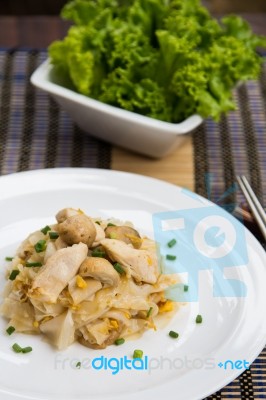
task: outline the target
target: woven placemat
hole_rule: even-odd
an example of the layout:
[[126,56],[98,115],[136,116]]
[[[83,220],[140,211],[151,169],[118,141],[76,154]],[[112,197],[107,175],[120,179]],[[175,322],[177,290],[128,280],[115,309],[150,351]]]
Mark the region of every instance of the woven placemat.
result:
[[[243,195],[235,190],[231,190],[235,183],[235,176],[243,174],[247,176],[255,192],[264,206],[266,205],[266,180],[264,179],[266,175],[266,60],[263,65],[261,77],[259,81],[250,81],[238,87],[234,94],[234,99],[237,106],[237,110],[229,113],[227,116],[222,117],[220,123],[216,123],[212,120],[208,119],[194,132],[193,139],[195,154],[195,191],[205,197],[210,197],[215,203],[224,202],[239,203],[244,201]],[[206,183],[206,175],[210,175],[209,184],[209,189]],[[224,195],[228,192],[228,196]]]
[[[266,73],[266,61],[263,66],[261,77],[259,81],[250,81],[238,87],[233,96],[237,105],[237,110],[222,117],[219,124],[208,118],[193,134],[195,177],[195,191],[222,206],[230,204],[247,205],[243,196],[235,187],[236,175],[246,175],[260,200],[265,207],[266,203]],[[266,399],[266,347],[257,360],[237,379],[219,392],[209,397],[208,400],[229,399]]]
[[69,117],[47,94],[35,89],[30,83],[29,78],[38,65],[48,57],[46,51],[1,50],[0,56],[0,175],[35,169],[59,167],[87,167],[110,168],[111,154],[111,147],[106,143],[98,140],[81,132],[79,128],[73,123]]

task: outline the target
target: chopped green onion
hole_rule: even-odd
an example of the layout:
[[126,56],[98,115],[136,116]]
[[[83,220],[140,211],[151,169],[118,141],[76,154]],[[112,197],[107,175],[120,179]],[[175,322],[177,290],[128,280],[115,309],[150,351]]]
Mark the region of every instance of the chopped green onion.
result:
[[12,261],[14,257],[5,257],[5,260],[9,262],[11,262]]
[[133,359],[139,358],[140,360],[143,356],[143,351],[141,350],[134,350],[133,357]]
[[15,351],[13,352],[20,353],[22,352],[22,348],[16,343],[14,345],[13,343],[12,349]]
[[154,307],[150,307],[147,313],[147,317],[148,319],[151,315],[153,308]]
[[107,227],[112,226],[116,226],[116,225],[112,223],[108,223],[107,226]]
[[96,224],[101,225],[99,221],[95,221]]
[[81,362],[77,362],[76,367],[76,368],[80,369],[81,367]]
[[24,354],[28,353],[32,351],[32,347],[28,346],[28,347],[23,348],[16,343],[14,345],[13,343],[12,350],[13,348],[14,352],[19,353],[24,353]]
[[15,328],[13,326],[9,326],[6,330],[6,331],[9,336],[13,333],[15,332]]
[[34,246],[36,252],[39,253],[45,251],[45,250],[47,246],[46,241],[44,240],[39,240]]
[[116,271],[120,274],[124,274],[125,272],[121,265],[120,264],[116,262],[113,266]]
[[175,339],[179,337],[179,334],[178,333],[174,331],[170,331],[169,334],[170,337],[175,338]]
[[201,315],[197,315],[196,319],[196,323],[198,324],[202,323],[203,319]]
[[58,238],[59,236],[60,235],[56,232],[49,232],[49,235],[50,239],[54,239],[53,240]]
[[99,257],[104,258],[106,255],[107,254],[103,251],[101,251],[96,249],[92,251],[91,256],[94,257]]
[[48,231],[52,230],[51,229],[48,225],[46,226],[42,229],[41,228],[41,232],[45,235],[49,232]]
[[25,266],[29,268],[34,267],[41,267],[42,265],[42,263],[40,262],[26,262]]
[[189,288],[189,286],[188,285],[184,285],[184,292],[187,292]]
[[114,342],[116,346],[117,345],[121,345],[125,343],[125,339],[121,338],[118,339],[114,341],[116,342]]
[[22,353],[26,354],[27,353],[31,352],[32,351],[32,347],[29,346],[29,347],[22,348]]
[[176,260],[176,256],[174,255],[167,254],[166,257],[167,260],[173,260],[171,261]]
[[12,270],[11,274],[10,272],[9,280],[14,281],[15,280],[17,276],[20,272],[19,270]]
[[167,244],[169,248],[171,248],[177,243],[176,239],[172,239],[172,240],[167,243],[169,244]]

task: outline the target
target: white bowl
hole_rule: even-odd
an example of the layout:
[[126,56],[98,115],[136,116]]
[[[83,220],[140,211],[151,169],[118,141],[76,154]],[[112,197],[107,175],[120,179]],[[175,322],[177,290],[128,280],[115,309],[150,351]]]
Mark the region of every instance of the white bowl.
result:
[[53,72],[53,67],[47,59],[31,76],[31,81],[33,85],[49,93],[55,100],[71,117],[76,124],[83,130],[89,134],[119,146],[153,157],[159,158],[164,156],[172,151],[182,142],[184,135],[190,132],[202,123],[202,119],[199,115],[194,115],[179,123],[170,123],[161,121],[122,109],[109,105],[80,94],[61,85]]

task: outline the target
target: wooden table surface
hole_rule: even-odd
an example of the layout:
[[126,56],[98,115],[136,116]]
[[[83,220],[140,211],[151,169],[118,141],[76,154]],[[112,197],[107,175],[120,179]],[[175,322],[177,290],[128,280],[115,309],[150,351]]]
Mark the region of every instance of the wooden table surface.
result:
[[[171,154],[160,160],[155,160],[142,156],[114,146],[112,153],[112,167],[113,169],[137,173],[158,178],[194,190],[194,167],[192,137],[188,135],[181,146]],[[0,15],[0,47],[23,47],[46,48],[53,40],[62,38],[66,33],[69,25],[57,17],[51,16],[18,17],[12,16],[5,17]],[[250,23],[256,33],[266,34],[266,13],[264,14],[245,14],[243,15]]]

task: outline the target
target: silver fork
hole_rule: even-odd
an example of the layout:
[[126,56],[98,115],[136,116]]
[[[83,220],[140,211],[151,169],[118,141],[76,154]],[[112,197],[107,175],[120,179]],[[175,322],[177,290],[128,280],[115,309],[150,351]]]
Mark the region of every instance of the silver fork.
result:
[[266,215],[265,211],[254,192],[245,176],[237,176],[237,180],[240,187],[245,197],[255,219],[258,225],[265,240],[266,240]]

